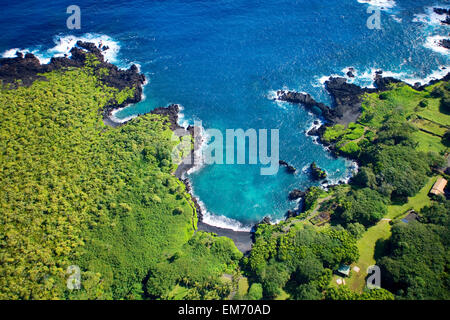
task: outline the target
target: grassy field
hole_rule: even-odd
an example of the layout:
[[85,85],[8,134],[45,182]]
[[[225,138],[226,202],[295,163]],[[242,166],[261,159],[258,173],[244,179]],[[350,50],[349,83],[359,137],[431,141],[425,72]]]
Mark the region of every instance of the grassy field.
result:
[[442,137],[448,129],[447,127],[431,121],[424,119],[415,119],[415,120],[411,122],[418,128],[431,133],[438,136]]
[[189,289],[185,287],[178,285],[176,285],[176,286],[171,292],[168,297],[168,299],[173,300],[183,300],[186,295],[189,291]]
[[[388,213],[385,219],[381,220],[378,224],[368,229],[362,238],[358,242],[358,247],[360,254],[360,259],[352,266],[357,266],[361,269],[359,273],[352,271],[351,277],[346,280],[346,284],[353,290],[361,293],[365,286],[365,278],[367,275],[366,271],[368,267],[375,264],[375,259],[382,249],[382,241],[388,239],[392,233],[390,231],[391,227],[389,220],[398,218],[402,216],[411,209],[418,211],[431,202],[431,201],[427,194],[438,177],[432,177],[416,196],[410,198],[406,204],[400,205],[392,205],[388,206]],[[338,276],[333,276],[333,283],[335,286]]]
[[379,240],[385,240],[389,238],[391,234],[390,229],[391,227],[388,220],[382,220],[376,225],[368,229],[364,235],[358,242],[358,248],[360,253],[360,257],[357,263],[353,264],[361,269],[360,270],[359,274],[352,270],[351,277],[346,281],[348,286],[353,290],[361,293],[365,285],[365,278],[367,274],[366,272],[368,267],[375,264],[375,258],[374,258],[377,248],[377,244]]
[[417,148],[418,151],[429,152],[429,151],[433,151],[439,153],[440,153],[449,149],[442,144],[442,139],[439,137],[431,135],[421,131],[418,131],[413,133],[414,138],[419,144]]
[[431,203],[430,197],[429,199],[428,194],[433,185],[436,181],[438,177],[431,177],[427,183],[419,192],[416,196],[410,198],[406,204],[400,205],[392,205],[388,206],[388,213],[386,218],[391,219],[395,219],[401,217],[403,214],[411,209],[418,211],[427,205]]
[[[418,116],[423,119],[428,120],[442,126],[450,126],[450,115],[441,112],[440,107],[440,99],[431,97],[430,93],[435,86],[432,86],[423,91],[417,91],[406,85],[395,85],[393,90],[381,93],[374,93],[366,95],[363,105],[363,114],[359,122],[372,128],[379,128],[382,124],[386,116],[390,116],[394,113],[402,113],[405,118],[414,115]],[[426,106],[420,106],[422,101],[426,101]]]
[[247,295],[249,287],[248,278],[244,277],[242,277],[239,279],[238,286],[238,290],[237,292],[238,296],[243,297],[244,297]]
[[274,299],[277,300],[288,300],[290,297],[290,295],[286,292],[283,290],[281,290],[281,293]]

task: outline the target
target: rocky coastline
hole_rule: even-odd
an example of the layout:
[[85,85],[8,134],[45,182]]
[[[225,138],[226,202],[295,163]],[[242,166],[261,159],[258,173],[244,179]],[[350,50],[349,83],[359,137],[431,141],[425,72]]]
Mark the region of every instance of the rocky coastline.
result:
[[[99,63],[92,66],[94,73],[103,84],[122,90],[128,88],[134,88],[134,95],[119,104],[115,101],[111,101],[108,105],[101,110],[105,123],[114,126],[119,125],[110,119],[111,111],[130,105],[137,103],[142,99],[143,86],[146,80],[144,75],[140,74],[137,65],[132,65],[128,70],[123,70],[112,64],[104,60],[103,51],[110,49],[107,47],[98,47],[93,43],[78,41],[75,47],[71,48],[71,57],[52,57],[48,64],[41,64],[38,58],[31,53],[24,54],[18,51],[15,58],[0,58],[0,78],[4,84],[8,85],[13,88],[17,88],[19,85],[30,86],[35,80],[47,80],[40,74],[76,67],[83,67],[90,54],[96,57]],[[105,68],[108,72],[104,72]]]
[[[383,77],[383,71],[379,70],[375,72],[374,83],[375,88],[363,88],[354,84],[348,83],[346,78],[336,77],[330,77],[325,83],[325,87],[332,99],[332,106],[328,106],[315,100],[310,94],[300,92],[281,90],[277,91],[276,100],[300,105],[317,115],[322,117],[325,121],[321,126],[315,126],[306,133],[309,136],[316,136],[318,142],[329,149],[332,154],[337,157],[334,145],[324,141],[323,136],[327,128],[337,124],[346,126],[352,122],[356,122],[362,113],[362,105],[364,93],[377,93],[389,90],[390,85],[396,83],[403,83],[410,86],[416,90],[421,91],[426,87],[440,81],[450,81],[450,72],[441,79],[433,80],[425,84],[417,83],[413,86],[393,77]],[[309,168],[314,180],[326,179],[326,173],[313,163]],[[310,189],[304,191],[295,189],[289,193],[288,198],[291,201],[298,201],[304,198]],[[302,212],[302,202],[300,201],[297,210],[289,210],[286,214],[287,219],[295,216]],[[350,69],[348,76],[354,75]]]
[[320,143],[325,146],[333,150],[331,146],[322,139],[327,127],[339,124],[346,126],[352,122],[356,122],[362,113],[362,104],[364,94],[382,92],[388,90],[390,85],[394,83],[403,83],[417,90],[421,91],[426,87],[442,80],[446,81],[450,80],[450,72],[444,78],[437,80],[433,80],[424,85],[417,83],[413,86],[392,77],[383,77],[383,71],[380,70],[376,72],[374,82],[375,88],[363,88],[354,84],[348,83],[346,78],[336,77],[331,77],[325,83],[325,87],[332,99],[332,106],[328,106],[315,100],[310,94],[292,91],[278,90],[275,100],[302,105],[308,110],[322,117],[326,122],[319,127],[315,127],[308,131],[306,135],[313,136],[317,136]]
[[[38,59],[31,53],[23,54],[18,52],[15,58],[0,58],[0,80],[5,84],[14,88],[20,85],[29,86],[36,80],[45,80],[43,73],[75,67],[83,67],[89,54],[93,54],[100,63],[92,68],[95,72],[105,67],[108,71],[107,75],[99,76],[100,81],[109,86],[122,90],[126,88],[135,88],[134,95],[119,104],[113,100],[99,112],[102,114],[104,123],[109,126],[116,127],[126,124],[128,121],[121,123],[115,122],[111,116],[113,111],[142,101],[143,86],[146,80],[135,65],[126,70],[122,70],[110,63],[105,61],[102,52],[108,48],[100,48],[93,44],[79,41],[71,51],[71,57],[53,57],[49,64],[42,65]],[[325,82],[325,86],[332,98],[332,107],[328,106],[315,100],[310,94],[283,90],[278,91],[276,100],[302,105],[310,111],[323,117],[325,123],[308,131],[308,135],[318,137],[318,142],[329,147],[333,153],[333,147],[324,142],[322,138],[327,127],[337,124],[347,125],[351,122],[355,122],[360,116],[362,111],[363,94],[368,93],[387,91],[391,83],[399,83],[403,81],[390,77],[382,77],[383,71],[378,71],[374,80],[375,88],[362,88],[354,84],[348,83],[345,78],[331,77]],[[195,153],[200,145],[201,137],[195,134],[195,128],[191,126],[184,128],[178,124],[180,106],[175,104],[155,109],[149,113],[166,116],[170,129],[182,135],[190,135],[195,139],[194,148],[186,159],[191,161],[181,161],[174,175],[185,184],[187,192],[191,195],[198,216],[197,230],[214,233],[220,236],[224,236],[232,239],[240,251],[246,254],[250,252],[253,242],[253,231],[261,224],[269,224],[270,220],[267,216],[259,223],[255,225],[252,231],[244,232],[209,225],[204,222],[202,208],[194,194],[189,179],[185,178],[185,174],[195,166]],[[299,207],[295,210],[287,211],[286,218],[296,217],[302,210],[302,200],[307,194],[309,190],[303,191],[295,189],[288,196],[289,201],[299,201]],[[432,81],[426,85],[417,84],[411,87],[417,90],[422,90],[427,86],[442,80],[450,81],[450,72],[442,79]],[[294,174],[297,169],[282,159],[279,164],[286,167],[287,172]],[[351,69],[348,77],[354,76]],[[324,177],[320,173],[319,178]]]
[[[128,70],[123,70],[104,60],[103,52],[109,48],[105,47],[98,47],[93,43],[78,41],[75,48],[71,48],[71,57],[53,57],[48,64],[41,64],[38,58],[30,53],[24,54],[18,51],[15,58],[0,58],[0,79],[3,84],[15,89],[19,86],[31,86],[35,80],[47,80],[41,74],[75,67],[83,67],[89,54],[94,55],[100,63],[92,67],[94,72],[102,83],[120,90],[128,88],[135,88],[134,95],[119,104],[115,101],[110,101],[110,103],[99,111],[106,126],[117,127],[124,125],[130,121],[118,122],[112,118],[112,113],[131,104],[136,104],[142,100],[144,86],[146,79],[144,75],[139,73],[138,69],[134,64]],[[195,166],[194,149],[188,156],[192,161],[183,161],[174,173],[185,185],[194,202],[198,217],[197,230],[215,233],[219,236],[224,236],[232,239],[240,251],[244,253],[250,253],[253,241],[253,234],[249,232],[243,232],[211,226],[203,222],[203,216],[202,209],[193,193],[190,181],[184,177],[187,172]],[[168,106],[154,109],[149,113],[166,116],[171,130],[183,135],[190,135],[196,139],[195,146],[199,146],[201,137],[194,135],[194,127],[190,126],[186,128],[181,127],[178,122],[180,107],[177,103]],[[101,69],[108,69],[107,75],[96,72]]]
[[442,21],[441,19],[441,24],[446,25],[450,25],[450,9],[442,8],[438,7],[434,7],[433,10],[434,13],[441,16],[445,16],[445,17]]

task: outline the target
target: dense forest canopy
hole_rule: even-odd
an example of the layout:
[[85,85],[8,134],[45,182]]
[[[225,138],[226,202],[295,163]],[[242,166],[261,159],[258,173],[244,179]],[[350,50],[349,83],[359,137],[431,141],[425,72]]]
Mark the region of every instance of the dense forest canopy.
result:
[[[146,115],[116,129],[104,126],[100,110],[113,101],[119,104],[134,93],[134,88],[116,89],[102,83],[94,71],[95,57],[90,57],[84,67],[53,71],[42,75],[45,79],[34,81],[31,86],[12,86],[4,83],[0,92],[0,115],[2,122],[0,129],[1,170],[0,259],[0,299],[96,298],[137,299],[145,297],[146,280],[153,269],[180,252],[186,268],[203,260],[212,267],[202,271],[209,277],[198,276],[194,280],[206,286],[211,282],[217,283],[214,288],[221,292],[225,290],[218,279],[222,272],[233,267],[240,256],[231,241],[208,236],[214,255],[202,257],[196,250],[201,234],[192,239],[197,219],[193,203],[183,184],[171,174],[175,168],[171,161],[172,133],[162,115]],[[66,289],[67,269],[71,265],[78,265],[81,269],[82,291],[70,291]],[[191,272],[182,275],[188,284]],[[196,255],[196,260],[191,259],[187,251]]]

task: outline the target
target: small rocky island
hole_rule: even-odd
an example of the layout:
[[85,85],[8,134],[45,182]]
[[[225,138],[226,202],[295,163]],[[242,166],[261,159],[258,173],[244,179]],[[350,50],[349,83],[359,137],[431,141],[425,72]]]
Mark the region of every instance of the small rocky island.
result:
[[281,166],[282,166],[286,167],[287,171],[289,172],[287,173],[295,174],[297,170],[296,168],[285,161],[281,160],[279,162],[280,167]]
[[319,181],[317,180],[322,180],[327,178],[327,174],[323,169],[319,168],[315,162],[312,162],[311,166],[310,164],[311,175],[314,180]]

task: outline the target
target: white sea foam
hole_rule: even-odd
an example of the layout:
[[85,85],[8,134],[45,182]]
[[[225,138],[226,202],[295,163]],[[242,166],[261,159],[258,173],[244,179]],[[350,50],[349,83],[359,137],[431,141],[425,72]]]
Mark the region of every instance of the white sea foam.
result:
[[[183,179],[185,175],[190,175],[200,170],[205,167],[204,155],[204,151],[208,144],[211,138],[206,131],[203,126],[199,126],[194,120],[194,123],[186,119],[183,113],[179,113],[179,117],[178,122],[179,125],[186,129],[190,125],[195,125],[195,131],[196,137],[194,137],[198,145],[195,145],[194,156],[194,166],[185,173],[183,173]],[[180,106],[180,111],[184,111],[184,107]]]
[[269,90],[269,91],[266,96],[267,99],[272,100],[277,100],[279,96],[277,90]]
[[110,48],[102,52],[105,58],[105,61],[112,63],[118,63],[118,58],[117,58],[120,47],[119,43],[107,35],[95,34],[88,33],[80,37],[70,35],[62,36],[57,36],[54,38],[55,46],[46,52],[53,56],[60,57],[65,55],[70,56],[70,50],[75,46],[78,41],[90,42],[101,48],[105,46]]
[[[329,177],[327,178],[328,182],[321,185],[320,187],[326,190],[331,186],[338,185],[336,184],[342,183],[347,184],[353,176],[357,174],[359,170],[359,168],[358,164],[354,161],[346,159],[346,173],[344,177],[334,179]],[[335,173],[337,173],[341,170],[339,170]]]
[[393,0],[356,0],[360,3],[364,4],[368,4],[372,6],[379,7],[383,10],[386,10],[394,8],[396,6],[396,2]]
[[402,23],[403,19],[402,21],[402,18],[397,17],[397,16],[393,14],[389,16],[394,20],[394,21],[398,23]]
[[[350,77],[346,74],[351,67],[347,67],[343,69],[341,74],[333,75],[330,77],[341,77],[346,78],[349,83],[353,83],[362,87],[367,88],[375,88],[374,83],[376,76],[376,72],[382,71],[382,77],[392,77],[405,82],[411,85],[415,85],[417,83],[421,83],[423,86],[433,80],[438,80],[443,78],[450,70],[450,66],[442,65],[438,67],[438,69],[433,71],[427,75],[423,77],[412,76],[406,72],[400,71],[401,72],[380,70],[379,68],[369,68],[363,71],[360,71],[354,68],[353,69],[353,73],[356,77]],[[323,78],[324,79],[328,80],[330,76],[323,76],[317,79],[318,83],[322,83]],[[439,40],[443,39],[439,36]]]
[[[441,35],[442,26],[448,26],[442,22],[447,18],[447,14],[438,14],[433,9],[437,7],[449,10],[450,6],[446,6],[438,5],[439,6],[425,7],[424,9],[425,13],[415,14],[412,21],[415,22],[425,24],[424,34],[426,32],[426,40],[423,45],[425,47],[443,55],[447,56],[450,54],[450,50],[449,50],[441,45],[441,41],[445,39],[449,39],[449,37]],[[447,34],[448,30],[445,30]]]
[[327,81],[332,77],[340,77],[340,75],[336,74],[331,74],[333,75],[326,76],[316,77],[318,83],[322,86],[324,86],[326,81]]
[[183,113],[184,109],[184,106],[180,105],[179,104],[178,120],[177,122],[179,126],[184,127],[182,128],[186,128],[191,124],[189,120],[185,118],[185,114]]
[[14,58],[17,56],[17,52],[20,52],[24,54],[31,53],[37,57],[41,63],[48,63],[45,61],[49,61],[51,59],[44,59],[38,55],[40,54],[38,49],[32,49],[24,48],[26,49],[17,48],[13,48],[5,51],[0,55],[3,58]]
[[441,41],[449,38],[448,36],[444,36],[437,35],[433,36],[427,37],[424,47],[428,48],[434,51],[442,54],[447,56],[450,54],[450,50],[446,48],[441,45]]
[[221,228],[234,230],[235,231],[239,231],[250,232],[253,226],[249,225],[246,225],[234,219],[226,217],[227,216],[213,214],[208,211],[205,205],[195,194],[195,190],[191,186],[193,196],[197,198],[197,201],[201,209],[202,213],[202,222],[209,225]]
[[450,71],[447,66],[441,66],[436,70],[432,71],[431,73],[424,77],[415,77],[410,75],[405,72],[401,72],[383,71],[382,77],[392,77],[403,81],[411,85],[415,85],[417,83],[421,83],[419,84],[424,85],[428,83],[433,80],[437,80],[441,79]]
[[79,37],[71,35],[66,35],[62,36],[60,35],[53,37],[54,45],[51,49],[44,50],[40,47],[30,48],[15,48],[7,50],[0,55],[4,58],[8,58],[15,57],[17,51],[24,53],[33,53],[40,61],[43,65],[49,63],[52,57],[62,57],[66,56],[70,57],[70,50],[76,46],[77,41],[81,40],[81,41],[94,43],[98,47],[102,48],[105,46],[110,48],[102,52],[106,61],[117,64],[118,62],[120,67],[126,68],[130,65],[120,65],[120,61],[117,59],[120,48],[120,44],[107,35],[88,33]]
[[[425,7],[424,12],[425,10],[425,13],[415,14],[413,19],[412,21],[414,22],[427,24],[433,26],[443,25],[442,21],[446,19],[446,15],[444,14],[441,15],[435,12],[434,9],[436,7]],[[449,9],[450,7],[446,6],[437,6],[440,8]]]
[[[267,93],[266,97],[270,100],[273,100],[276,104],[279,107],[284,110],[288,110],[290,103],[288,102],[279,100],[280,94],[275,90],[271,90]],[[282,90],[279,90],[283,92],[288,91],[293,91],[284,86]]]
[[120,112],[125,109],[129,107],[130,106],[125,106],[125,107],[113,110],[111,113],[110,118],[113,122],[120,123],[124,123],[133,119],[137,117],[137,115],[133,115],[125,118],[119,118],[115,115],[119,112]]

